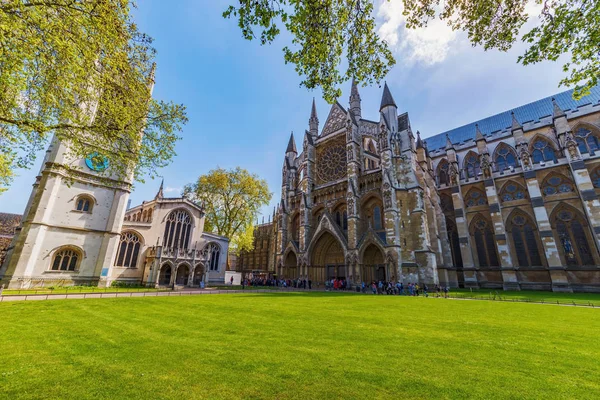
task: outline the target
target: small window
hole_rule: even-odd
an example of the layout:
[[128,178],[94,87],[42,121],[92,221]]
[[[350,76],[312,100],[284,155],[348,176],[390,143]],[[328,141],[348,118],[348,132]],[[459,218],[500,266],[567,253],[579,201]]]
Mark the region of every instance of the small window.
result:
[[219,267],[220,251],[220,247],[214,243],[210,243],[212,244],[209,244],[208,254],[209,258],[209,269],[212,271],[218,271]]
[[579,128],[575,134],[575,138],[578,144],[579,149],[581,154],[589,153],[593,155],[600,147],[600,142],[597,136],[596,136],[588,129],[583,128]]
[[557,194],[564,193],[574,192],[574,186],[572,182],[568,179],[563,176],[559,175],[552,175],[545,180],[542,184],[542,191],[544,195],[553,195]]
[[70,248],[64,248],[56,251],[50,269],[53,271],[67,271],[72,272],[77,270],[79,262],[81,258],[81,253],[77,250]]
[[481,171],[479,158],[474,152],[470,152],[466,157],[464,163],[464,168],[467,178],[475,178],[479,175]]
[[500,193],[500,197],[503,202],[519,200],[525,199],[527,197],[526,190],[520,185],[513,182],[508,182],[503,188]]
[[512,167],[517,167],[516,153],[506,144],[500,144],[496,152],[495,162],[496,166],[499,171],[503,171]]
[[86,196],[79,196],[76,201],[76,210],[82,212],[91,212],[92,210],[93,205],[93,201],[90,197]]
[[475,206],[480,206],[488,204],[487,200],[487,196],[484,192],[476,188],[472,188],[467,194],[465,199],[465,203],[467,208]]

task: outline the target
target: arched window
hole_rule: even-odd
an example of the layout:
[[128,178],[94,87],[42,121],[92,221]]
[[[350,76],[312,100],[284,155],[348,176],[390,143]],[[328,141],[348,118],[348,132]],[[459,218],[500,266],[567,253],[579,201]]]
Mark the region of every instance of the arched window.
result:
[[541,266],[542,264],[539,250],[535,224],[531,220],[526,214],[517,211],[512,214],[508,222],[507,227],[512,237],[514,248],[516,253],[519,266],[523,267],[528,266]]
[[562,193],[566,193],[573,192],[575,189],[572,181],[564,176],[557,174],[550,174],[542,183],[542,191],[544,195],[552,195]]
[[480,266],[485,267],[492,267],[499,266],[494,234],[491,223],[480,214],[478,214],[473,220],[471,224],[471,234],[475,244]]
[[76,198],[76,210],[82,212],[86,212],[91,213],[93,206],[94,201],[90,196],[84,195],[82,195]]
[[574,136],[578,144],[579,149],[581,154],[587,153],[594,154],[600,147],[600,141],[596,135],[590,130],[582,127],[582,128],[577,129]]
[[121,236],[118,253],[115,262],[115,266],[123,267],[136,268],[141,245],[140,239],[138,235],[132,232],[123,232]]
[[593,265],[594,261],[585,231],[586,227],[585,221],[579,214],[567,208],[563,207],[555,211],[553,220],[559,240],[559,247],[565,259],[568,266],[576,266]]
[[466,156],[464,161],[463,166],[465,173],[468,178],[474,178],[479,175],[481,171],[479,158],[477,154],[471,151]]
[[188,249],[192,228],[192,218],[185,210],[174,210],[168,215],[165,228],[164,239],[164,246],[168,248],[177,248]]
[[458,231],[456,224],[450,218],[446,218],[446,226],[452,255],[453,265],[458,268],[463,268],[462,254],[461,254],[459,238]]
[[57,250],[54,255],[50,270],[55,271],[68,271],[72,272],[77,270],[81,259],[81,252],[78,250],[70,247],[66,247]]
[[209,270],[213,271],[217,271],[219,270],[220,248],[217,244],[213,243],[210,243],[208,248],[209,264]]
[[497,147],[494,161],[498,170],[503,171],[512,167],[517,167],[517,157],[515,152],[508,144],[502,143]]
[[600,167],[598,167],[591,172],[590,175],[591,180],[595,188],[600,188]]
[[481,190],[477,188],[471,188],[467,193],[465,197],[465,204],[467,208],[475,206],[488,205],[486,194]]
[[373,208],[372,219],[372,226],[375,231],[379,231],[382,230],[383,226],[382,218],[381,209],[378,205]]
[[531,155],[534,163],[539,163],[543,161],[545,162],[550,161],[556,161],[556,154],[552,145],[548,139],[542,138],[540,137],[533,143],[532,148]]
[[500,198],[502,202],[505,202],[517,200],[521,200],[527,198],[527,193],[524,187],[514,182],[510,181],[504,185],[500,192]]
[[450,184],[449,173],[449,164],[447,160],[446,159],[442,159],[438,165],[437,170],[438,184],[441,185],[448,185]]
[[347,213],[344,209],[342,219],[342,229],[345,231],[347,231],[348,227],[348,222]]

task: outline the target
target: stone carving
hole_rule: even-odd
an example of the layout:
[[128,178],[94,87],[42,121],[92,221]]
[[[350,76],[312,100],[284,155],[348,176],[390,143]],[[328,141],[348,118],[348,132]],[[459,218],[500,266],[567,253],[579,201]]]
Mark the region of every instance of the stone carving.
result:
[[348,161],[352,161],[354,158],[354,154],[352,145],[349,145],[347,149],[348,155],[347,157]]
[[519,144],[519,155],[523,169],[524,170],[531,170],[532,166],[531,157],[527,147],[527,143],[523,142]]
[[450,181],[451,185],[457,185],[458,183],[458,172],[454,162],[450,164],[449,171]]
[[317,184],[322,184],[338,180],[344,178],[347,173],[347,157],[345,149],[345,143],[342,141],[337,140],[334,142],[318,149],[317,158]]
[[570,131],[566,133],[565,141],[565,145],[569,154],[570,159],[573,160],[577,160],[581,158],[581,156],[579,152],[578,145],[576,141],[573,136],[572,131],[571,133]]
[[353,197],[348,197],[347,202],[348,208],[348,212],[350,215],[354,214],[354,208],[355,202]]
[[389,147],[387,137],[387,128],[383,125],[381,125],[380,131],[378,139],[379,139],[380,147],[381,151],[387,150]]
[[346,117],[346,113],[339,108],[336,103],[332,108],[324,127],[322,133],[322,137],[335,132],[346,127],[346,123],[347,119]]
[[491,164],[489,158],[489,153],[485,153],[480,155],[480,166],[482,171],[485,178],[490,178],[491,176]]
[[384,204],[385,208],[391,208],[392,206],[391,190],[387,189],[389,190],[384,190],[383,194],[384,198]]

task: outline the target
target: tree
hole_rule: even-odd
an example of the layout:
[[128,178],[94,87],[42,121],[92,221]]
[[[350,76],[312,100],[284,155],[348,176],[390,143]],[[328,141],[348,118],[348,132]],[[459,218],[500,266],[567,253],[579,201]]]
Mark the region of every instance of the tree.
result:
[[[305,79],[300,83],[310,89],[321,87],[326,101],[333,102],[341,93],[338,85],[352,78],[367,84],[380,81],[395,63],[386,43],[376,35],[373,13],[373,0],[239,0],[239,5],[229,7],[222,15],[226,18],[236,17],[244,38],[251,40],[257,37],[255,30],[260,30],[260,44],[270,44],[279,33],[281,23],[291,34],[295,51],[284,48],[285,62],[296,64],[296,71]],[[528,0],[403,0],[408,28],[424,27],[431,19],[440,18],[455,30],[464,30],[473,45],[482,45],[486,50],[495,49],[507,51],[520,37],[520,30],[528,20],[536,25],[520,39],[531,45],[517,61],[525,65],[537,63],[547,60],[556,61],[562,54],[570,54],[570,61],[562,67],[568,75],[559,83],[565,86],[577,85],[573,97],[578,98],[588,93],[590,88],[597,84],[600,73],[600,0],[533,0],[538,4],[544,4],[541,13],[538,17],[528,15],[525,9]],[[342,76],[339,72],[344,54],[347,64],[346,71]]]
[[230,238],[233,251],[252,250],[253,246],[253,224],[261,207],[269,204],[272,195],[269,191],[267,182],[254,174],[250,174],[247,170],[238,167],[230,170],[219,168],[212,170],[207,174],[199,177],[196,183],[186,185],[183,192],[184,196],[195,202],[202,204],[205,210],[205,230],[210,231]]
[[142,180],[145,175],[155,175],[156,169],[168,164],[174,154],[174,145],[178,138],[177,133],[187,121],[184,105],[151,99],[151,88],[153,84],[155,50],[152,46],[152,39],[139,31],[131,17],[131,0],[0,0],[0,155],[0,191],[10,183],[16,167],[30,167],[37,152],[44,147],[52,134],[67,145],[73,158],[81,158],[97,152],[96,158],[108,160],[109,167],[104,172],[105,176],[124,178],[133,172],[135,179]]

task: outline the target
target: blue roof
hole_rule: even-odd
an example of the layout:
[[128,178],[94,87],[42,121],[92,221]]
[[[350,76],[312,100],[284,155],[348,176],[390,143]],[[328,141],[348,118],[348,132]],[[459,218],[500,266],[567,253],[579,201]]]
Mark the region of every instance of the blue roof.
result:
[[475,125],[478,124],[480,129],[485,136],[511,127],[512,121],[511,112],[514,112],[517,120],[522,124],[529,122],[539,122],[542,118],[552,116],[553,108],[551,100],[554,97],[562,110],[573,110],[579,107],[590,104],[595,105],[600,103],[600,85],[592,88],[590,94],[576,101],[572,97],[573,89],[551,96],[536,101],[468,124],[424,139],[430,151],[446,147],[446,135],[449,136],[453,144],[457,144],[475,138],[476,130]]

